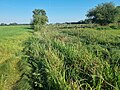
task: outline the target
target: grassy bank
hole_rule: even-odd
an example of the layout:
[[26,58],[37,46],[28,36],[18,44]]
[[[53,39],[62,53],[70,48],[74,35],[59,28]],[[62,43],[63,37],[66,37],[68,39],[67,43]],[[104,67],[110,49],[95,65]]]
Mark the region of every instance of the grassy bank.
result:
[[17,84],[15,89],[20,90],[26,90],[24,89],[31,90],[81,90],[103,90],[101,89],[108,90],[119,90],[120,88],[120,65],[119,67],[120,61],[120,31],[118,30],[98,30],[87,28],[62,28],[50,26],[45,29],[47,30],[42,30],[39,32],[34,33],[34,35],[26,41],[25,46],[23,50],[24,55],[19,63],[20,70],[23,74],[21,79]]

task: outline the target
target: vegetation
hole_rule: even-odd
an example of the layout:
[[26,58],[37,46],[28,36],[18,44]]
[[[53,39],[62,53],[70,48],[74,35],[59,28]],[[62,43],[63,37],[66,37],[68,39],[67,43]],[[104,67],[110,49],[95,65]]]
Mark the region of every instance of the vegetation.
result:
[[42,30],[39,32],[35,32],[33,36],[26,41],[25,46],[23,50],[24,55],[22,61],[19,62],[20,71],[23,73],[20,82],[17,83],[15,90],[81,90],[103,90],[119,90],[120,88],[120,65],[119,67],[120,61],[120,46],[120,38],[119,34],[120,34],[119,30],[103,30],[101,31],[90,28],[61,28],[55,25],[49,25],[46,30]]
[[48,16],[47,18],[45,10],[41,9],[36,9],[32,12],[34,13],[33,17],[33,21],[32,24],[35,31],[37,31],[41,30],[48,21]]
[[119,24],[120,22],[120,6],[117,6],[116,8],[119,13],[118,12],[117,20]]
[[7,24],[3,23],[1,23],[0,26],[7,26]]
[[[87,15],[89,19],[83,20],[85,21],[74,22],[62,24],[53,24],[46,25],[48,18],[44,9],[35,9],[33,12],[33,16],[32,27],[34,28],[34,32],[30,26],[17,26],[17,23],[11,23],[12,26],[0,26],[0,90],[120,90],[120,22],[120,6],[115,7],[113,3],[102,3],[89,11]],[[0,25],[8,25],[3,23]]]
[[12,90],[13,87],[16,82],[16,81],[20,79],[20,75],[21,75],[17,68],[20,68],[17,65],[17,64],[20,60],[22,55],[21,52],[22,48],[23,50],[22,42],[24,41],[30,36],[28,31],[30,30],[26,28],[29,28],[29,26],[0,26],[0,90]]
[[16,23],[11,23],[8,25],[19,25]]
[[120,11],[120,10],[116,10],[119,9],[119,8],[114,5],[114,4],[110,2],[111,3],[104,3],[100,4],[93,9],[89,10],[88,15],[87,13],[87,17],[91,19],[93,23],[94,22],[97,23],[101,25],[108,25],[110,23],[114,23],[112,22],[118,21],[118,20],[117,16],[118,18],[120,14],[119,15]]

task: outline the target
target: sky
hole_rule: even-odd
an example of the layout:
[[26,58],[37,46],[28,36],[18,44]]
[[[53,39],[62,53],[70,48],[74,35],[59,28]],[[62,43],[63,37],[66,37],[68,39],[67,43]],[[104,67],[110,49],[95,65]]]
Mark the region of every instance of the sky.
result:
[[49,19],[49,23],[55,23],[70,22],[83,20],[87,17],[84,15],[86,15],[88,10],[95,7],[96,6],[101,3],[109,2],[113,2],[116,6],[120,6],[120,0],[0,0],[0,23],[14,23],[12,22],[21,23],[30,23],[30,22],[32,19],[32,11],[35,9],[42,9],[46,10],[47,15]]

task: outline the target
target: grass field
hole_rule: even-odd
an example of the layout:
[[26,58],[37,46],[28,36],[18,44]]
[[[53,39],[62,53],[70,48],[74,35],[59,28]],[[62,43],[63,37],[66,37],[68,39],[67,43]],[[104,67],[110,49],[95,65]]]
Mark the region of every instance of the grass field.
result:
[[29,27],[25,26],[0,27],[0,90],[11,90],[9,89],[18,90],[119,90],[120,88],[120,30],[104,29],[106,30],[98,30],[95,28],[77,28],[76,26],[72,26],[68,27],[64,26],[48,25],[45,29],[37,32],[34,32],[31,36],[29,32]]
[[69,28],[63,27],[61,28],[57,26],[49,26],[44,30],[42,30],[38,32],[35,32],[33,36],[26,41],[25,46],[23,50],[24,55],[23,58],[19,63],[20,70],[23,74],[21,80],[17,83],[16,90],[119,90],[120,88],[120,30],[98,30],[91,28]]
[[30,36],[28,31],[30,30],[26,28],[29,28],[29,26],[0,26],[0,90],[12,90],[12,88],[16,82],[16,81],[20,79],[20,74],[18,70],[17,69],[17,62],[20,60],[21,56],[21,51],[23,47],[22,46],[22,42],[24,41]]

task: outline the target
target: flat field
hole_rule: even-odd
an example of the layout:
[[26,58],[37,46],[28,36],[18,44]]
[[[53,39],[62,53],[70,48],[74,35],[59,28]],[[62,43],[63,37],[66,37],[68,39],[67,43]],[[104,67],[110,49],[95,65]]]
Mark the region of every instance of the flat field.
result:
[[22,42],[26,40],[30,35],[28,31],[29,31],[29,26],[0,26],[0,90],[11,90],[11,89],[16,82],[18,79],[19,81],[20,75],[20,74],[18,70],[17,69],[17,62],[20,60],[21,56],[21,51],[23,47],[22,46]]

